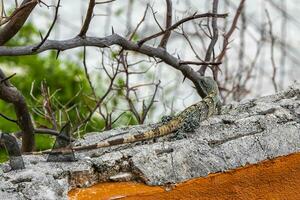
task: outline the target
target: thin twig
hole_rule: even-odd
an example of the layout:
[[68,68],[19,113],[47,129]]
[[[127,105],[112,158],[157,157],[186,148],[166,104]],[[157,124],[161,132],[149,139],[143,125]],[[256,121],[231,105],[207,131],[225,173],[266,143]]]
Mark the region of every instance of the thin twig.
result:
[[[215,45],[218,39],[218,34],[217,19],[216,17],[212,17],[211,24],[212,30],[211,41],[208,48],[206,52],[205,61],[207,62],[211,61],[212,53],[213,55]],[[218,0],[213,0],[213,7],[212,12],[213,14],[217,14],[218,10]],[[206,70],[208,66],[208,65],[205,64],[201,66],[201,67],[198,71],[203,77],[204,75]],[[215,67],[214,70],[214,71],[218,71],[217,70]],[[213,72],[215,73],[217,72]],[[208,26],[209,28],[209,25]]]
[[130,42],[132,40],[140,26],[143,22],[145,19],[147,12],[149,8],[149,4],[147,4],[147,5],[142,18],[138,24],[137,25],[133,32],[131,34],[129,38]]
[[47,85],[45,79],[41,84],[41,93],[43,97],[43,105],[42,105],[45,112],[45,118],[49,120],[55,130],[57,130],[58,129],[57,122],[55,115],[55,112],[53,112],[51,100],[51,98],[49,94],[49,89]]
[[96,98],[96,92],[94,86],[92,84],[90,76],[88,72],[86,61],[86,48],[84,45],[83,56],[83,64],[86,78],[87,78],[89,85],[93,94],[94,98]]
[[106,1],[100,2],[95,2],[96,5],[105,4],[110,3],[115,1],[117,0],[110,0]]
[[163,30],[163,29],[159,22],[158,21],[156,17],[156,13],[158,13],[154,11],[153,6],[151,6],[149,5],[150,8],[152,12],[152,17],[153,15],[154,20],[162,32]]
[[46,35],[40,43],[36,46],[32,48],[32,51],[35,52],[43,45],[48,38],[56,22],[58,15],[58,13],[60,5],[60,0],[58,0],[57,7],[56,5],[55,15],[51,25]]
[[[35,128],[34,131],[35,134],[43,134],[50,135],[54,136],[59,137],[67,141],[73,141],[71,142],[75,141],[75,139],[71,137],[70,138],[64,135],[61,135],[60,132],[57,131],[52,129],[44,128]],[[15,135],[18,139],[19,138],[22,136],[22,132],[23,131],[14,133],[14,137]]]
[[5,78],[0,80],[0,82],[1,84],[7,81],[16,75],[16,73],[13,73],[13,74],[7,77],[5,77]]
[[273,35],[273,31],[271,19],[269,14],[268,10],[265,10],[268,21],[269,27],[269,34],[271,38],[270,52],[271,56],[271,61],[273,70],[272,77],[272,81],[274,88],[275,92],[277,92],[278,88],[277,86],[276,79],[277,68],[275,63],[274,54],[275,39]]
[[118,73],[118,66],[113,75],[113,76],[110,77],[110,83],[106,91],[102,97],[98,99],[96,105],[91,109],[89,113],[79,124],[75,126],[71,132],[72,133],[79,129],[81,127],[85,124],[90,121],[91,118],[96,111],[103,102],[108,95],[112,90],[112,87],[116,77],[117,77]]
[[155,99],[158,89],[159,86],[161,82],[159,79],[159,81],[156,85],[155,83],[155,89],[149,104],[148,105],[148,106],[143,105],[142,115],[141,118],[142,122],[144,122],[148,113],[153,105],[154,101],[155,103]]
[[67,141],[74,142],[76,139],[70,136],[70,137],[63,135],[59,134],[61,133],[50,129],[38,128],[37,127],[34,131],[36,132],[34,133],[44,134],[56,136],[58,138],[63,139]]
[[214,13],[197,14],[195,13],[194,15],[184,18],[180,20],[165,30],[161,31],[157,33],[147,37],[139,41],[138,44],[140,46],[144,44],[145,42],[155,38],[164,34],[167,32],[175,29],[182,24],[188,21],[200,18],[209,17],[213,17],[224,18],[228,16],[228,14],[212,14]]
[[181,33],[185,39],[188,43],[191,49],[195,55],[196,58],[202,62],[204,62],[203,59],[201,59],[199,54],[197,52],[195,48],[190,40],[188,36],[185,32],[183,26],[182,29],[182,33]]
[[194,65],[212,65],[217,66],[223,63],[221,62],[204,62],[190,61],[180,61],[180,64],[183,65],[189,64]]
[[223,45],[221,53],[217,56],[216,61],[218,62],[222,61],[222,60],[225,55],[228,48],[229,40],[234,31],[235,31],[237,23],[244,6],[245,0],[241,0],[235,14],[233,21],[229,30],[224,36],[223,43]]
[[18,121],[10,118],[1,113],[0,112],[0,116],[5,119],[16,124],[18,124]]

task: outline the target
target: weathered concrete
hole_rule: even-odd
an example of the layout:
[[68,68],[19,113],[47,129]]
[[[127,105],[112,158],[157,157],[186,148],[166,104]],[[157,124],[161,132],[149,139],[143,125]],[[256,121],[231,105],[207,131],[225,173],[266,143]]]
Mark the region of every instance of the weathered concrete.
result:
[[[222,109],[222,114],[211,118],[201,123],[201,127],[193,133],[179,133],[150,141],[110,148],[95,150],[88,152],[76,153],[79,162],[67,163],[47,163],[45,158],[40,156],[24,156],[26,169],[15,172],[0,172],[0,195],[7,197],[4,199],[67,199],[66,194],[69,189],[76,187],[85,187],[103,181],[135,180],[142,181],[150,185],[162,185],[168,183],[180,182],[192,178],[206,176],[211,173],[220,172],[255,163],[280,156],[300,151],[300,85],[296,84],[287,91],[261,98],[228,105]],[[101,133],[89,133],[84,140],[78,141],[77,145],[91,144],[103,139],[116,135],[134,133],[147,129],[150,126],[137,126],[123,129],[118,129]]]

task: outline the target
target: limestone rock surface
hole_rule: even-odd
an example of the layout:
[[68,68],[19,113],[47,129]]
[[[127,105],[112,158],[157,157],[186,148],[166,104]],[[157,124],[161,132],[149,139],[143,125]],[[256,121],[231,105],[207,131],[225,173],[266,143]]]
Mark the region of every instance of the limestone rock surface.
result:
[[[23,156],[27,169],[7,172],[7,163],[1,164],[0,175],[0,197],[7,200],[12,199],[67,199],[67,192],[71,189],[77,187],[87,187],[103,181],[124,181],[132,180],[141,181],[149,185],[161,185],[181,182],[192,178],[208,176],[208,174],[225,171],[300,151],[300,84],[295,84],[287,90],[277,94],[227,105],[222,108],[222,113],[202,122],[200,128],[194,132],[186,133],[175,133],[168,136],[148,141],[89,151],[76,153],[77,162],[46,162],[46,156]],[[154,125],[142,125],[116,129],[100,133],[89,133],[82,139],[77,141],[75,145],[93,144],[104,139],[129,134],[136,134],[150,128]]]

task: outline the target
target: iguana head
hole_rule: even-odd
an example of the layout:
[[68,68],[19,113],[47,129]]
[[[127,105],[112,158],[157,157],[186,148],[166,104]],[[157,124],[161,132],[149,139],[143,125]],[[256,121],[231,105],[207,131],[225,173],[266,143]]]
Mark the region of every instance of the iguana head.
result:
[[200,76],[198,83],[200,85],[198,85],[201,89],[202,90],[202,94],[204,94],[204,97],[201,98],[204,98],[209,95],[213,98],[216,103],[216,105],[218,109],[218,112],[222,104],[219,95],[219,91],[218,86],[215,80],[211,77]]
[[206,96],[210,94],[215,93],[217,95],[219,95],[219,91],[218,86],[215,80],[211,77],[209,77],[201,76],[199,80],[199,85],[205,94]]

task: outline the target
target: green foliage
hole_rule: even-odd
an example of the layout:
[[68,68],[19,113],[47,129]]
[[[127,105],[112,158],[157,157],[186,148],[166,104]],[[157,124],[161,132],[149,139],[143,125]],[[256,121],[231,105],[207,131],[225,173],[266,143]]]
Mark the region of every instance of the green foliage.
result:
[[120,8],[116,10],[114,14],[117,16],[119,16],[124,12],[124,8]]
[[112,59],[116,59],[118,55],[118,52],[116,51],[112,51],[111,53],[111,57]]
[[[95,99],[91,98],[91,90],[86,79],[84,71],[79,63],[64,59],[56,59],[56,52],[52,51],[41,54],[26,56],[12,56],[14,57],[4,56],[0,57],[0,67],[7,76],[17,73],[14,77],[10,79],[13,85],[20,90],[25,97],[34,121],[37,127],[43,127],[52,128],[51,120],[45,119],[44,114],[45,112],[43,108],[44,98],[41,91],[41,84],[46,83],[51,102],[51,107],[56,118],[61,122],[71,121],[74,124],[86,117],[89,113],[90,109],[96,105]],[[23,27],[19,33],[6,45],[11,46],[17,46],[33,44],[40,40],[40,34],[34,26],[29,23]],[[116,84],[120,89],[113,92],[108,98],[107,102],[104,102],[104,106],[108,113],[114,111],[118,105],[122,105],[122,98],[125,94],[123,88],[126,82],[119,76],[116,80]],[[98,115],[91,117],[91,121],[82,127],[81,135],[87,132],[102,130],[105,126],[105,121]],[[49,149],[53,144],[54,138],[50,136],[37,134],[35,137],[37,150]],[[124,112],[112,127],[123,125],[133,125],[138,123],[131,112]],[[104,77],[100,75],[94,76],[96,92],[99,96],[103,95],[106,90],[107,85],[103,84],[107,82]],[[19,131],[19,126],[0,117],[0,130],[8,133]],[[0,112],[13,119],[17,119],[12,105],[0,100]],[[0,149],[0,162],[7,160],[6,149]],[[118,52],[111,52],[111,59],[115,59]],[[83,53],[78,53],[78,62],[82,59]],[[58,123],[59,128],[64,124]],[[117,118],[118,114],[112,116]],[[121,9],[118,14],[122,13]]]
[[[56,52],[50,52],[50,53],[39,55],[13,57],[5,56],[0,57],[0,65],[3,70],[8,76],[16,72],[16,75],[10,80],[12,84],[20,90],[24,96],[31,111],[32,116],[37,126],[48,127],[52,127],[49,121],[44,118],[40,112],[42,112],[43,99],[41,92],[41,84],[44,80],[49,88],[49,95],[55,94],[51,98],[53,109],[58,119],[58,115],[62,116],[62,121],[68,121],[67,117],[72,121],[76,121],[77,117],[77,113],[75,111],[75,107],[78,108],[83,115],[88,112],[84,102],[81,99],[82,96],[89,92],[89,88],[85,79],[84,73],[80,66],[74,62],[67,60],[56,60]],[[32,24],[28,24],[23,27],[16,37],[9,41],[8,46],[16,46],[32,44],[39,40],[39,33]],[[37,150],[47,149],[50,148],[53,143],[54,139],[47,135],[35,135]],[[0,118],[0,130],[7,132],[15,132],[20,130],[17,125],[2,118]],[[0,101],[0,112],[13,119],[16,119],[13,106],[2,101]],[[0,160],[6,160],[5,150],[0,150]],[[58,112],[63,109],[69,109],[74,107],[67,114]]]
[[[89,88],[85,80],[85,76],[83,71],[77,63],[67,60],[56,59],[56,52],[50,52],[50,53],[39,55],[12,57],[0,57],[0,64],[2,69],[8,76],[14,73],[17,73],[10,81],[22,92],[31,110],[32,117],[38,127],[52,127],[49,121],[44,118],[41,112],[43,112],[43,97],[41,93],[41,84],[44,80],[49,88],[49,94],[54,96],[51,97],[52,108],[56,115],[57,119],[62,115],[62,121],[68,121],[67,116],[71,121],[76,122],[77,118],[77,114],[75,108],[77,108],[82,115],[86,114],[88,110],[81,98],[85,95],[89,93]],[[8,46],[18,46],[31,44],[39,40],[39,32],[34,28],[32,24],[25,25],[15,38],[8,42]],[[52,137],[45,135],[35,135],[37,150],[47,149],[50,148],[54,140]],[[15,132],[19,130],[17,125],[2,118],[0,118],[0,130],[7,132]],[[5,103],[7,102],[0,101],[0,112],[13,119],[17,119],[16,118],[12,105]],[[4,149],[0,153],[0,159],[5,160]],[[68,114],[60,112],[62,110],[68,110]]]
[[53,145],[55,141],[54,138],[50,137],[46,135],[42,135],[39,134],[35,135],[36,150],[38,151],[46,149],[50,149]]
[[[0,64],[8,76],[15,72],[18,74],[10,80],[22,93],[25,97],[28,104],[33,110],[33,117],[37,125],[50,127],[50,123],[37,113],[44,110],[41,106],[44,99],[41,94],[41,84],[44,80],[49,88],[49,95],[56,93],[51,99],[54,111],[58,111],[59,109],[77,107],[84,113],[88,111],[81,99],[82,96],[89,92],[89,89],[82,69],[76,63],[66,60],[56,60],[55,51],[42,56],[37,55],[13,57],[0,57]],[[29,43],[33,43],[33,38],[38,38],[38,33],[33,26],[29,24],[23,27],[16,37],[9,42],[8,46],[14,46],[25,45]],[[16,125],[1,118],[0,119],[0,129],[9,132],[19,130]],[[12,106],[4,102],[0,102],[0,111],[11,118],[16,118],[13,111]],[[76,116],[75,109],[68,112],[71,120],[75,120]]]
[[136,34],[134,34],[132,38],[132,41],[136,42],[139,41],[140,37]]
[[0,147],[0,163],[4,162],[8,160],[8,156],[6,151],[7,150],[3,148],[1,149]]

